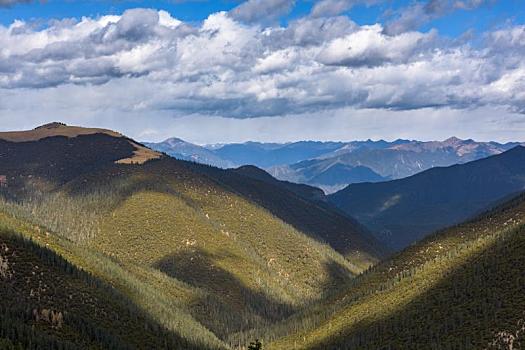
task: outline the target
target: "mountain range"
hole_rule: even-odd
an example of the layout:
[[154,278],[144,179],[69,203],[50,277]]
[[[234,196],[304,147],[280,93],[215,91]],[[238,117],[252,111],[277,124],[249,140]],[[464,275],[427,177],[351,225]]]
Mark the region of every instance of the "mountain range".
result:
[[452,137],[444,141],[432,141],[428,142],[405,140],[400,139],[390,142],[382,140],[377,141],[325,142],[303,141],[283,144],[250,142],[239,144],[225,144],[202,146],[193,145],[179,140],[170,139],[160,143],[148,143],[149,147],[178,158],[225,168],[247,165],[254,165],[266,170],[275,177],[281,180],[307,184],[318,187],[331,194],[351,183],[380,182],[410,176],[433,167],[446,166],[472,161],[501,153],[520,144],[516,142],[502,144],[495,142],[479,142]]
[[[279,180],[252,164],[229,170],[173,158],[112,130],[78,128],[54,122],[29,131],[0,133],[0,349],[243,349],[250,348],[282,349],[504,349],[509,338],[516,347],[524,342],[525,302],[525,206],[524,181],[525,148],[518,147],[487,158],[453,166],[433,168],[407,178],[377,183],[353,184],[328,198],[318,187]],[[377,225],[392,228],[389,236],[382,235]],[[415,230],[396,229],[402,225]]]
[[525,147],[517,146],[509,151],[472,162],[445,167],[436,167],[406,178],[378,183],[351,184],[344,189],[329,196],[329,201],[350,215],[352,215],[374,232],[382,240],[397,250],[406,246],[434,231],[464,221],[497,201],[525,190]]
[[223,158],[213,152],[212,150],[190,143],[178,138],[171,138],[159,143],[144,143],[146,146],[161,152],[168,154],[173,157],[178,159],[196,162],[204,164],[211,165],[221,168],[231,168],[235,167],[237,163]]

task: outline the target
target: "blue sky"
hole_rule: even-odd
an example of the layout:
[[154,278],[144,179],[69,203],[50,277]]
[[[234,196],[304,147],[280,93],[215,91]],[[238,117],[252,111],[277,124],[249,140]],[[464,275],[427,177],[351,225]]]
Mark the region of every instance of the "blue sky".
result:
[[451,136],[484,140],[525,141],[525,0],[310,0],[126,1],[0,0],[0,130],[23,129],[56,120],[72,124],[112,128],[144,141],[156,141],[175,136],[197,143],[233,142],[250,140],[283,142],[305,139],[334,140],[407,138],[424,140],[445,139]]
[[[45,20],[87,16],[91,17],[110,14],[120,14],[127,9],[139,7],[162,9],[168,11],[175,17],[184,21],[197,22],[204,20],[212,13],[220,11],[229,11],[242,1],[228,0],[203,0],[129,1],[106,1],[102,0],[90,1],[60,0],[48,0],[40,2],[19,3],[8,8],[0,8],[0,23],[7,25],[17,19],[26,20]],[[525,5],[523,0],[502,0],[489,3],[473,10],[459,10],[434,20],[422,26],[422,30],[437,29],[441,34],[449,36],[458,36],[470,30],[474,30],[478,33],[511,23],[525,23]],[[373,4],[358,4],[343,13],[360,25],[380,23],[385,20],[384,12],[393,11],[399,11],[414,2],[413,0],[392,0]],[[312,8],[314,1],[299,0],[290,13],[282,18],[282,23],[286,24],[288,20],[301,17],[307,14]]]

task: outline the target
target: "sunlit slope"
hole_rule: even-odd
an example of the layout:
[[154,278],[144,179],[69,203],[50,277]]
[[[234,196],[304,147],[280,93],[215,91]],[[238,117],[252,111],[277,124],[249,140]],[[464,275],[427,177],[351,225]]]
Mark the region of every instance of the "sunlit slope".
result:
[[195,316],[209,328],[221,335],[277,320],[312,301],[319,300],[325,292],[347,282],[352,274],[361,271],[330,248],[301,233],[273,216],[268,212],[236,195],[225,191],[207,179],[187,175],[177,162],[166,161],[153,163],[127,170],[119,176],[115,187],[120,187],[122,195],[134,189],[129,195],[115,196],[117,205],[101,220],[96,238],[87,244],[91,247],[126,264],[135,264],[155,269],[208,293],[213,300],[214,305],[195,305]]
[[[112,315],[114,323],[106,322],[100,323],[98,332],[112,334],[123,327],[119,313],[128,314],[140,323],[140,319],[150,319],[155,336],[165,334],[165,337],[176,339],[177,347],[171,342],[166,343],[164,347],[169,348],[226,349],[227,345],[220,341],[215,335],[194,319],[188,307],[189,303],[200,298],[206,298],[198,290],[177,280],[170,278],[154,269],[133,265],[125,265],[82,244],[75,243],[46,228],[15,217],[11,214],[23,214],[11,207],[8,214],[0,212],[0,225],[3,231],[2,237],[13,237],[12,232],[16,232],[15,236],[34,242],[29,245],[31,249],[40,252],[44,248],[52,266],[57,266],[67,272],[61,279],[61,285],[70,284],[69,279],[78,277],[75,271],[82,270],[82,277],[91,288],[93,293],[97,293],[101,303],[107,302],[112,303],[112,297],[122,301],[121,308]],[[23,274],[12,275],[15,284],[26,280]],[[105,339],[99,340],[99,348],[107,348],[108,344]],[[10,323],[6,323],[7,332],[16,332]],[[145,341],[139,348],[149,349],[147,335]],[[55,293],[58,287],[47,288],[48,293]],[[12,306],[11,301],[17,299],[8,296],[5,301]],[[20,307],[29,308],[32,303],[21,303]],[[36,306],[40,305],[40,299],[36,298]],[[30,319],[24,318],[27,324],[31,325]],[[68,326],[68,319],[64,318],[64,325]],[[109,290],[110,294],[105,293]]]
[[10,230],[4,228],[0,230],[0,291],[0,349],[103,349],[107,348],[118,349],[176,348],[197,349],[202,348],[203,344],[193,344],[166,330],[151,318],[134,306],[126,296],[94,276],[80,270],[51,250],[28,240]]
[[323,196],[318,194],[319,189],[304,185],[299,185],[277,180],[262,170],[255,167],[243,167],[231,170],[225,170],[197,164],[192,164],[192,169],[212,178],[223,186],[264,208],[280,219],[288,223],[298,230],[326,243],[345,256],[352,262],[366,268],[390,253],[364,227],[352,218],[343,214],[332,205],[322,200]]
[[451,349],[484,349],[502,342],[502,331],[515,336],[523,324],[525,317],[525,194],[470,222],[437,233],[409,248],[356,279],[352,287],[329,302],[325,302],[284,323],[278,325],[266,334],[268,338],[291,334],[270,344],[269,349]]
[[[7,183],[2,189],[0,223],[45,245],[74,265],[115,288],[129,299],[130,303],[175,337],[201,348],[225,348],[231,345],[245,345],[251,340],[252,330],[266,328],[271,324],[307,307],[348,284],[352,277],[378,259],[374,251],[363,250],[362,257],[346,259],[310,232],[304,232],[291,223],[300,218],[277,215],[244,192],[237,190],[212,174],[195,171],[193,165],[164,156],[137,164],[119,162],[134,156],[136,149],[132,140],[101,133],[75,136],[54,136],[38,140],[16,142],[4,141],[1,154],[0,173],[6,175]],[[279,201],[286,201],[287,192],[266,183],[260,191],[277,192]],[[324,210],[315,209],[316,223],[331,225],[331,216],[322,217]],[[294,196],[292,203],[306,206]]]

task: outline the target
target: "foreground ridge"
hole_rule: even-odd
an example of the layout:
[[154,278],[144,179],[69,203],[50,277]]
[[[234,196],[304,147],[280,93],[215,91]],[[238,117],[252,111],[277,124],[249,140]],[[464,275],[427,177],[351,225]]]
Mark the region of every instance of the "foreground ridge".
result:
[[[327,205],[309,197],[310,190],[279,182],[273,178],[258,180],[237,171],[211,168],[201,169],[192,163],[176,160],[165,155],[139,163],[120,161],[134,157],[138,143],[121,135],[94,129],[78,129],[54,123],[35,130],[18,133],[16,143],[0,133],[0,171],[2,182],[0,189],[0,224],[7,229],[0,235],[10,251],[19,250],[17,257],[26,253],[26,246],[17,247],[6,232],[16,232],[39,247],[45,247],[55,260],[67,260],[67,268],[87,272],[87,285],[94,284],[94,289],[85,292],[98,296],[72,299],[76,305],[52,297],[55,287],[71,278],[60,271],[46,272],[51,277],[38,280],[51,295],[44,304],[32,286],[22,288],[23,282],[37,272],[36,267],[12,270],[11,262],[21,266],[14,256],[2,253],[2,262],[7,261],[6,275],[16,286],[5,299],[10,300],[19,292],[25,316],[12,319],[23,329],[42,328],[51,334],[44,344],[56,342],[67,348],[69,331],[83,339],[79,347],[109,347],[120,342],[123,348],[146,348],[149,334],[166,334],[173,342],[162,343],[160,337],[155,348],[176,348],[223,349],[245,346],[252,341],[250,331],[265,328],[319,301],[343,287],[353,278],[381,258],[382,247],[369,244],[367,233],[354,221]],[[121,313],[144,315],[135,321],[147,328],[144,340],[117,333],[129,322],[116,316]],[[101,332],[112,336],[92,336],[70,322],[72,313],[86,315],[80,322],[101,323]],[[25,346],[29,340],[41,337],[36,333],[26,341],[7,325],[1,337],[14,346]],[[115,304],[115,295],[126,301],[115,314],[105,310]],[[108,319],[89,318],[89,309],[107,313]],[[18,314],[18,310],[8,303],[3,306],[7,314]],[[39,266],[44,264],[35,258],[30,265]],[[108,288],[118,294],[102,292]],[[101,307],[89,308],[90,303]]]
[[295,329],[294,334],[275,341],[271,344],[270,349],[300,348],[305,349],[324,349],[328,348],[347,349],[418,349],[430,347],[437,349],[455,348],[462,349],[500,349],[504,340],[501,334],[518,334],[515,344],[523,340],[523,333],[519,331],[525,317],[525,195],[521,195],[471,221],[436,233],[371,269],[353,281],[347,291],[277,326],[271,333],[280,335],[283,329]]

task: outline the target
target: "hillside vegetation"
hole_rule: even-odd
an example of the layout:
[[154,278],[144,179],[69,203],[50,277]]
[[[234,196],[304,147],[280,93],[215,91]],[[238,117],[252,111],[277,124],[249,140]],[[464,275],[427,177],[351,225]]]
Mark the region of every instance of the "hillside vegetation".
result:
[[134,306],[127,297],[95,277],[79,269],[49,249],[33,242],[5,228],[0,228],[0,279],[2,286],[0,290],[0,340],[0,349],[77,349],[82,348],[101,349],[110,347],[114,349],[151,348],[190,348],[198,349],[199,347],[167,331],[143,312]]
[[266,335],[268,341],[285,336],[270,343],[269,349],[494,349],[511,349],[505,342],[514,337],[514,349],[519,349],[519,343],[525,341],[522,329],[525,313],[525,194],[471,221],[437,233],[371,269],[354,280],[348,290],[271,328]]
[[[132,140],[102,133],[74,136],[54,136],[32,141],[13,142],[2,140],[0,174],[6,174],[7,186],[1,188],[0,224],[47,249],[75,269],[79,269],[128,300],[123,306],[128,314],[136,311],[148,317],[154,330],[169,333],[174,343],[213,349],[247,345],[252,339],[252,331],[263,329],[315,303],[348,284],[350,280],[380,258],[381,248],[367,245],[366,233],[351,220],[329,207],[320,206],[277,184],[269,184],[232,172],[218,172],[215,168],[198,169],[192,164],[164,157],[139,164],[119,162],[132,156],[138,150]],[[48,305],[31,304],[30,308],[62,310],[65,306],[52,300]],[[347,259],[324,242],[325,238],[346,237],[336,247]],[[308,231],[299,226],[304,214],[301,208],[308,208]],[[15,345],[20,341],[12,332],[1,336]],[[118,318],[112,317],[115,327],[125,327]],[[31,328],[32,320],[26,318],[18,321]],[[298,205],[297,211],[285,212],[290,205]],[[280,201],[271,205],[269,200],[273,194]],[[113,303],[113,295],[103,296],[109,304]],[[60,334],[51,336],[57,341],[63,338]],[[101,339],[102,349],[110,344]],[[321,226],[331,227],[329,231],[320,230]],[[143,343],[130,346],[144,348]],[[65,317],[64,327],[70,325]]]
[[[0,139],[0,277],[3,287],[0,291],[0,348],[15,349],[243,349],[260,338],[265,349],[496,349],[511,336],[522,342],[525,302],[525,195],[520,196],[468,222],[434,234],[376,265],[388,252],[359,223],[323,201],[317,189],[276,180],[263,171],[254,167],[225,170],[178,160],[163,155],[140,162],[130,161],[142,146],[124,137],[99,132],[74,136],[56,135],[36,140],[13,142]],[[504,167],[509,173],[520,167],[505,158]]]

